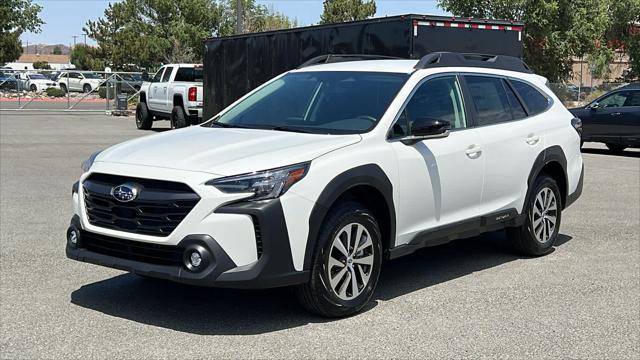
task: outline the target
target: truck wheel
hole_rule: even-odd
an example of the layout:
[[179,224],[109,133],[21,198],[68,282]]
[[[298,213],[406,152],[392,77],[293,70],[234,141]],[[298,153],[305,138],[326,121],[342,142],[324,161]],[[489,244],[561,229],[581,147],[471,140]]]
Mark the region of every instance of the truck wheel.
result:
[[176,105],[173,109],[171,116],[171,127],[175,129],[182,128],[188,126],[187,117],[182,107]]
[[66,85],[61,83],[60,85],[60,89],[66,94],[67,93],[67,89]]
[[153,123],[153,119],[149,112],[147,105],[143,101],[137,105],[136,110],[136,125],[138,129],[145,130],[151,130]]
[[325,317],[344,317],[360,311],[371,299],[377,283],[382,261],[381,237],[379,227],[371,212],[358,203],[354,202],[347,202],[337,206],[328,215],[321,229],[313,260],[310,281],[296,288],[296,293],[301,305],[309,311]]
[[83,92],[86,93],[90,93],[92,90],[91,85],[87,84],[86,83],[83,87]]
[[517,251],[525,255],[532,256],[539,256],[549,253],[556,241],[561,221],[561,214],[562,206],[559,188],[555,180],[547,175],[541,175],[535,181],[527,198],[524,210],[526,217],[525,223],[518,227],[507,228],[507,237],[511,240],[512,244]]
[[607,143],[605,144],[610,151],[616,153],[622,152],[626,147],[625,145],[617,144]]

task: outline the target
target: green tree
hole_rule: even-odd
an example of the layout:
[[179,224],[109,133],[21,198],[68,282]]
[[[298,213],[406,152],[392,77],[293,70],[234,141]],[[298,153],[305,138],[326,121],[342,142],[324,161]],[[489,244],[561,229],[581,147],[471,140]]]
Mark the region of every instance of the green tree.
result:
[[43,23],[39,16],[41,10],[41,6],[32,3],[31,0],[0,0],[0,63],[4,63],[13,61],[20,57],[22,53],[22,48],[20,38],[21,34],[28,31],[36,33],[40,32],[40,28]]
[[70,62],[80,70],[88,70],[103,71],[106,66],[105,56],[101,48],[83,44],[78,44],[71,49],[70,56]]
[[52,54],[55,55],[62,55],[62,50],[60,46],[55,46],[52,51]]
[[375,15],[377,9],[376,8],[375,0],[324,0],[324,9],[320,23],[323,24],[335,23],[366,19]]
[[610,18],[608,14],[609,0],[517,0],[485,1],[480,2],[473,0],[439,0],[439,6],[457,16],[468,17],[510,19],[523,21],[525,25],[523,41],[524,49],[524,59],[536,72],[547,77],[552,82],[565,80],[571,75],[573,58],[601,54],[597,44],[606,44],[605,34],[610,25]]
[[[249,33],[274,30],[297,27],[297,20],[288,18],[285,14],[277,12],[273,9],[261,4],[257,4],[255,0],[244,0],[243,7],[244,12],[243,21],[244,32]],[[236,0],[226,0],[221,3],[222,13],[220,28],[217,35],[222,36],[227,36],[235,34],[236,14]]]
[[47,70],[52,69],[47,61],[35,61],[37,62],[33,62],[33,68],[36,69]]
[[635,0],[615,1],[611,0],[608,13],[611,23],[606,35],[607,44],[611,47],[623,49],[629,57],[632,73],[632,77],[640,77],[640,0]]
[[134,64],[148,68],[153,67],[176,57],[187,49],[193,53],[195,59],[201,59],[204,52],[203,39],[216,35],[219,29],[221,10],[220,6],[212,0],[122,0],[124,1],[109,4],[102,18],[88,22],[84,30],[96,41],[105,58],[115,70]]

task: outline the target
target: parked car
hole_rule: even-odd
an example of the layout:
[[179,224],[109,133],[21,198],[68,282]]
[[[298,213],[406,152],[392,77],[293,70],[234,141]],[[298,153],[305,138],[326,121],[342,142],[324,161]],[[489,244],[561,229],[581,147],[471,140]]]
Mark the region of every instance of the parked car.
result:
[[569,110],[582,121],[583,130],[582,137],[582,142],[603,142],[611,151],[619,152],[628,147],[640,147],[640,83],[634,83],[614,90],[598,98],[585,106]]
[[136,109],[136,124],[138,128],[147,130],[151,128],[154,120],[170,120],[172,128],[180,128],[199,123],[202,118],[203,94],[203,72],[202,65],[190,64],[171,64],[163,66],[149,81],[143,83],[140,92],[140,101]]
[[87,93],[91,92],[100,86],[104,81],[100,75],[93,72],[66,71],[60,73],[57,78],[57,82],[62,90],[67,91],[77,91]]
[[304,66],[268,81],[202,125],[135,139],[93,154],[83,164],[84,172],[72,189],[74,214],[67,232],[66,255],[72,259],[194,285],[251,288],[293,286],[302,304],[311,311],[327,317],[347,316],[364,308],[374,293],[383,260],[410,254],[418,249],[503,228],[518,251],[531,257],[549,253],[557,240],[563,212],[582,192],[583,163],[580,151],[579,123],[545,85],[546,79],[532,73],[522,61],[512,57],[434,53],[419,60],[371,60]]
[[40,92],[44,91],[49,88],[57,88],[58,86],[56,82],[52,80],[41,74],[35,73],[26,73],[25,72],[17,74],[17,79],[19,82],[19,89],[27,89],[33,92]]
[[142,86],[143,82],[141,74],[134,74],[124,73],[119,75],[119,79],[121,91],[129,93],[134,93],[140,91]]
[[7,72],[7,71],[3,69],[4,70],[0,70],[0,90],[16,90],[17,88],[17,81],[15,75],[11,72]]

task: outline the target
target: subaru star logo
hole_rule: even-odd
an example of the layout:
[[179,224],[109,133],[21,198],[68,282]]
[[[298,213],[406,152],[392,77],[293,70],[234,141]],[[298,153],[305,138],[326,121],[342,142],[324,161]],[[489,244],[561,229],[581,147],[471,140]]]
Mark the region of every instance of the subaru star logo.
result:
[[121,202],[128,202],[132,201],[136,199],[139,193],[139,185],[131,183],[126,183],[114,187],[111,189],[111,193],[112,197]]

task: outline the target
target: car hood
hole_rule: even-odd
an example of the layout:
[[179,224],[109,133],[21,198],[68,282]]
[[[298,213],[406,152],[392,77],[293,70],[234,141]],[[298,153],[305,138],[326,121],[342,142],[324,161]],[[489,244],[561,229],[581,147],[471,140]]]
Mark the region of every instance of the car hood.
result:
[[309,134],[268,130],[229,128],[210,128],[194,126],[189,128],[165,132],[132,140],[110,147],[98,155],[95,161],[167,168],[210,173],[214,175],[227,176],[269,169],[312,160],[331,151],[357,143],[362,139],[359,135],[331,135]]

